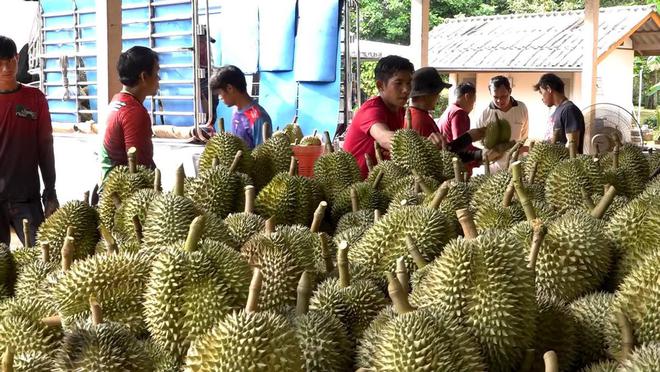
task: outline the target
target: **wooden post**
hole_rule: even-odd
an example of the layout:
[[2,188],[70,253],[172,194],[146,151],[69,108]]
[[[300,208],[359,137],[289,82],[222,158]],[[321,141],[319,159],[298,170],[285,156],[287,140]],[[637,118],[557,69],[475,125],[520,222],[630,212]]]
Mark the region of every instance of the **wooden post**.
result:
[[410,44],[411,51],[410,55],[415,57],[412,60],[415,68],[418,68],[428,66],[429,34],[429,26],[430,0],[411,0],[411,21]]
[[[583,33],[583,63],[581,80],[582,84],[582,107],[586,107],[596,103],[597,58],[598,48],[598,30],[599,20],[600,0],[586,0],[585,3]],[[584,148],[583,153],[591,153],[591,142],[587,140],[583,144]],[[591,136],[589,125],[585,127],[585,139],[589,139]],[[589,122],[593,122],[594,117],[584,118]],[[592,110],[592,116],[596,113]]]
[[98,122],[102,128],[104,128],[109,111],[107,106],[114,94],[118,93],[122,88],[116,68],[117,61],[122,50],[122,19],[121,0],[96,0],[96,7],[97,66],[98,110]]

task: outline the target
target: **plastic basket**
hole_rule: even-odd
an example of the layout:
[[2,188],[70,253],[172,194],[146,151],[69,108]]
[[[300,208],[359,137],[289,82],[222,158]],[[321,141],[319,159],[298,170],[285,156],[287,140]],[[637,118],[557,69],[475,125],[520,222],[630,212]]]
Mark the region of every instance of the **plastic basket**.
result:
[[322,145],[317,145],[305,146],[294,145],[292,148],[293,153],[298,163],[298,175],[308,177],[310,178],[314,176],[314,165],[316,160],[323,154],[324,148]]

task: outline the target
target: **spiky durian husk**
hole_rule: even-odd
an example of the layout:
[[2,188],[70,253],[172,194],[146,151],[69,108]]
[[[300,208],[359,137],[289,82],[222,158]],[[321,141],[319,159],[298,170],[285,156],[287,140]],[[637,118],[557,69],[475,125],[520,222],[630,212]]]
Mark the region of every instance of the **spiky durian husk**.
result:
[[338,233],[333,236],[333,241],[337,246],[343,242],[346,242],[349,248],[354,246],[364,235],[368,231],[371,226],[367,225],[363,225],[345,229]]
[[180,363],[176,361],[176,359],[166,350],[160,346],[154,343],[150,338],[146,340],[140,340],[140,342],[147,354],[149,359],[153,362],[153,372],[169,372],[176,371],[180,369]]
[[416,268],[413,263],[406,245],[406,236],[410,236],[423,256],[428,261],[432,260],[441,253],[444,245],[450,240],[456,236],[450,221],[441,211],[421,206],[409,206],[387,213],[366,232],[362,238],[348,253],[351,262],[363,265],[368,269],[379,273],[385,271],[395,271],[396,260],[403,255],[408,269],[411,274]]
[[474,193],[472,197],[470,205],[472,209],[477,210],[480,206],[488,204],[496,204],[501,205],[503,200],[504,195],[508,185],[511,180],[511,175],[507,172],[499,172],[485,179]]
[[481,174],[479,175],[471,176],[468,182],[468,187],[470,195],[471,200],[473,196],[480,186],[487,180],[492,176],[489,175]]
[[378,189],[374,189],[371,183],[365,182],[359,182],[351,185],[336,195],[333,201],[331,212],[332,217],[334,221],[338,221],[344,214],[351,212],[352,207],[350,194],[351,188],[354,188],[357,194],[358,200],[358,210],[371,210],[378,209],[382,211],[386,210],[389,203],[388,198]]
[[282,130],[273,134],[274,137],[278,136],[282,134],[286,135],[286,136],[291,144],[295,143],[296,141],[300,142],[304,137],[301,127],[296,123],[290,123],[286,125]]
[[141,224],[144,225],[147,217],[149,206],[154,199],[160,194],[152,189],[141,189],[138,190],[125,200],[115,214],[114,231],[120,237],[126,239],[138,240],[136,235],[135,228],[132,217],[137,216]]
[[284,316],[268,311],[249,313],[240,312],[227,315],[209,332],[194,341],[188,351],[186,362],[186,369],[194,371],[255,371],[292,372],[305,370],[302,352],[298,343],[294,329]]
[[423,275],[414,287],[411,297],[411,303],[416,306],[436,306],[457,319],[459,323],[467,326],[478,339],[491,371],[506,371],[514,369],[522,362],[524,349],[530,348],[534,341],[534,327],[537,311],[533,271],[527,267],[524,256],[519,253],[525,248],[513,235],[502,231],[489,231],[472,240],[458,239],[453,241],[445,247],[442,255],[425,267]]
[[637,196],[637,199],[650,200],[652,200],[654,196],[660,194],[660,177],[655,177],[657,178],[652,179],[646,186],[644,190],[641,194]]
[[153,187],[154,178],[154,171],[138,165],[136,173],[130,173],[127,166],[120,165],[113,168],[103,183],[98,207],[98,211],[101,224],[111,231],[114,227],[115,214],[116,210],[111,194],[116,193],[120,201],[124,201],[135,192],[140,189]]
[[275,175],[281,172],[288,172],[291,159],[293,152],[289,141],[286,136],[274,136],[255,148],[252,152],[253,162],[254,162],[252,175],[255,183],[255,187],[259,190],[265,186]]
[[244,179],[236,172],[231,172],[223,166],[215,166],[202,171],[186,190],[186,195],[204,211],[212,213],[221,218],[225,218],[230,213],[242,210],[245,203],[243,190],[246,185]]
[[551,299],[539,299],[538,304],[539,313],[537,318],[534,350],[536,350],[536,357],[534,361],[534,366],[532,370],[539,371],[543,370],[544,363],[543,354],[549,350],[553,350],[557,354],[559,366],[559,371],[573,371],[575,366],[577,357],[582,351],[577,346],[577,328],[575,320],[571,316],[570,310],[567,305]]
[[[297,225],[283,225],[277,227],[276,232],[281,235],[291,251],[294,251],[297,257],[305,263],[314,262],[317,271],[321,272],[325,270],[325,259],[323,256],[321,246],[321,238],[318,232],[313,234],[307,226]],[[335,259],[337,247],[331,238],[326,233],[320,233],[324,235],[327,243],[327,249],[331,260]]]
[[242,151],[242,156],[236,171],[247,174],[251,174],[253,166],[253,160],[250,151],[242,139],[228,132],[223,132],[211,137],[199,158],[199,171],[202,172],[212,167],[213,161],[216,157],[219,160],[218,164],[228,169],[231,167],[235,156],[238,151]]
[[[12,255],[16,269],[19,273],[22,267],[35,261],[41,258],[42,253],[41,249],[34,247],[19,247],[12,250]],[[4,247],[4,244],[0,242],[0,247]],[[1,249],[5,248],[0,248]]]
[[[448,166],[443,162],[443,158],[438,148],[426,138],[422,137],[412,129],[403,129],[395,132],[392,142],[391,152],[392,160],[398,165],[409,171],[415,170],[421,175],[431,177],[439,181],[445,180],[445,172],[443,167]],[[451,166],[451,158],[449,164]]]
[[0,346],[3,350],[10,346],[16,354],[14,358],[27,360],[40,359],[44,356],[52,357],[52,355],[57,349],[63,333],[59,327],[48,327],[40,319],[57,314],[49,303],[40,300],[31,298],[9,299],[2,307],[0,311]]
[[[390,199],[396,195],[404,190],[413,190],[415,186],[415,176],[409,175],[394,181],[390,184],[387,188],[383,189],[383,193]],[[440,184],[440,182],[431,177],[425,176],[421,176],[422,180],[427,186],[433,190],[436,190]]]
[[356,212],[350,212],[343,215],[339,220],[336,226],[335,230],[335,234],[339,234],[344,231],[356,227],[368,227],[374,224],[374,210],[364,209]]
[[602,361],[600,362],[594,363],[580,370],[580,372],[620,372],[619,363],[614,361]]
[[617,254],[620,258],[617,267],[617,276],[619,281],[642,262],[646,256],[657,250],[660,245],[660,193],[652,197],[633,200],[616,212],[608,222],[606,231],[608,236],[612,241]]
[[402,190],[395,194],[391,200],[387,210],[389,212],[408,206],[419,205],[423,205],[426,197],[424,193],[415,191],[413,188],[402,189]]
[[23,353],[14,356],[13,365],[13,372],[51,372],[53,369],[52,363],[53,364],[54,354],[48,354],[31,351]]
[[302,146],[318,146],[322,145],[322,142],[318,137],[309,135],[311,136],[306,136],[301,139],[299,144]]
[[17,277],[15,288],[15,294],[16,298],[37,298],[45,300],[48,298],[49,286],[47,280],[48,276],[56,272],[60,269],[59,263],[52,261],[46,262],[38,259],[22,267]]
[[[648,179],[650,171],[649,163],[641,148],[631,143],[626,143],[620,148],[618,160],[620,168],[627,168],[633,171],[635,177],[635,182],[643,182]],[[611,169],[613,165],[613,160],[614,154],[611,152],[605,155],[602,160],[604,165],[607,169]]]
[[649,175],[652,175],[660,166],[660,151],[655,151],[648,157],[649,169]]
[[[475,224],[479,232],[491,229],[508,229],[520,222],[524,221],[526,217],[520,204],[516,201],[508,207],[504,207],[498,204],[487,204],[479,206],[476,211],[474,216]],[[560,217],[561,213],[551,208],[547,203],[536,200],[532,200],[532,204],[538,217],[543,221],[550,222]]]
[[323,192],[331,203],[338,194],[352,184],[362,180],[361,174],[354,157],[349,153],[342,151],[337,151],[331,153],[325,154],[317,159],[314,166],[314,176],[321,186]]
[[55,362],[56,371],[97,371],[101,372],[124,371],[146,372],[153,371],[153,363],[143,344],[138,341],[128,328],[121,324],[112,322],[107,322],[96,325],[87,324],[75,327],[66,333],[62,342],[62,347]]
[[233,239],[237,243],[237,247],[241,247],[254,235],[263,230],[265,223],[264,218],[256,214],[250,213],[245,213],[234,213],[227,216],[224,221]]
[[[150,204],[146,221],[143,227],[143,242],[144,246],[153,247],[166,246],[177,242],[186,238],[187,236],[190,224],[194,218],[203,214],[196,206],[193,201],[188,198],[171,194],[163,194],[154,199]],[[232,239],[228,229],[224,222],[212,213],[205,213],[206,220],[202,239],[209,239],[228,244],[234,248],[237,243]]]
[[9,247],[3,243],[0,243],[0,288],[0,301],[4,298],[13,295],[15,283],[17,279],[17,266]]
[[588,174],[584,168],[584,162],[579,159],[568,159],[562,161],[549,173],[545,183],[545,196],[548,203],[554,208],[562,213],[572,209],[583,209],[584,207],[582,200],[582,190],[591,194],[598,189],[602,191],[602,187],[597,187],[591,184]]
[[660,305],[660,266],[660,254],[654,252],[642,262],[639,262],[637,267],[632,270],[625,278],[621,284],[616,294],[616,298],[613,306],[615,310],[623,312],[628,318],[633,329],[636,342],[640,344],[660,341],[660,317],[657,310]]
[[375,165],[374,167],[367,177],[366,182],[373,183],[379,173],[384,173],[380,182],[380,189],[385,190],[391,185],[401,179],[410,175],[410,172],[404,168],[398,165],[392,160],[384,160]]
[[424,308],[397,316],[391,309],[384,310],[385,316],[379,315],[379,319],[365,332],[358,349],[360,367],[382,371],[416,370],[425,371],[483,371],[487,369],[481,357],[479,345],[466,328],[458,324],[455,319],[432,308]]
[[537,164],[535,183],[543,184],[553,168],[563,160],[569,158],[568,150],[561,144],[552,144],[545,142],[537,142],[526,158],[524,165],[524,172],[528,180],[535,163]]
[[277,224],[300,224],[307,225],[311,220],[314,211],[321,199],[321,193],[316,182],[300,176],[291,176],[284,173],[280,173],[273,178],[259,193],[256,199],[255,206],[257,213],[267,218],[274,217]]
[[601,191],[604,184],[605,180],[603,173],[604,171],[599,158],[597,158],[591,155],[583,154],[577,154],[576,159],[582,162],[582,166],[586,173],[589,179],[589,183],[592,188],[588,191],[592,192]]
[[603,174],[604,182],[613,186],[617,189],[617,193],[631,199],[637,196],[644,188],[644,183],[636,180],[636,175],[632,169],[628,168],[623,168],[619,168],[606,170]]
[[321,311],[311,311],[306,314],[296,318],[293,322],[299,343],[305,362],[305,367],[306,371],[326,371],[330,372],[334,371],[339,372],[350,370],[352,366],[352,354],[351,343],[348,337],[346,330],[343,325],[336,316],[329,312]]
[[38,245],[48,243],[51,248],[51,259],[55,261],[61,261],[61,249],[65,240],[68,226],[72,226],[75,249],[73,255],[74,260],[84,258],[94,253],[95,248],[100,236],[98,229],[99,217],[95,209],[81,201],[71,201],[66,203],[42,223],[37,232],[37,237]]
[[342,287],[338,279],[330,278],[319,284],[310,301],[310,310],[327,311],[333,313],[344,325],[348,331],[349,336],[353,342],[360,338],[371,322],[385,305],[385,298],[383,293],[373,281],[366,279],[360,279],[352,278],[349,287]]
[[[449,184],[447,195],[441,202],[438,209],[445,214],[449,218],[452,225],[457,234],[460,234],[462,230],[455,212],[460,209],[468,208],[470,203],[470,193],[466,182],[461,182],[451,181]],[[425,204],[429,205],[435,194],[426,195]]]
[[135,333],[139,333],[144,330],[143,313],[144,292],[149,276],[151,262],[146,255],[121,252],[113,255],[95,255],[85,260],[75,261],[69,270],[59,275],[52,287],[52,299],[55,307],[62,318],[64,327],[78,320],[87,318],[90,314],[89,305],[90,296],[96,296],[102,302],[104,319],[125,324]]
[[629,358],[621,363],[621,372],[648,372],[660,370],[660,344],[656,342],[652,342],[638,347],[632,353]]
[[219,318],[233,310],[238,310],[245,304],[251,273],[247,264],[235,250],[221,243],[209,241],[201,243],[196,251],[186,253],[182,249],[184,242],[163,250],[153,262],[145,293],[144,312],[145,322],[154,342],[163,348],[177,360],[182,363],[191,342],[212,327]]
[[608,353],[612,355],[616,355],[619,345],[621,336],[615,319],[613,315],[612,306],[614,299],[614,295],[610,293],[597,292],[578,299],[570,304],[570,313],[576,324],[577,344],[576,350],[580,351],[578,358],[578,366],[583,366],[608,357]]

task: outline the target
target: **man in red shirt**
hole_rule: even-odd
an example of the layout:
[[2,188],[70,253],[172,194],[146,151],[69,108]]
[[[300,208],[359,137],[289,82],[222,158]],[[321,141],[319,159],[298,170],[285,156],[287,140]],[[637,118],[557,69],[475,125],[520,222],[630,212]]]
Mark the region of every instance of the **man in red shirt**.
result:
[[[9,38],[0,35],[0,243],[10,244],[10,228],[13,227],[20,240],[25,243],[22,225],[23,218],[29,221],[31,235],[28,239],[28,245],[32,246],[35,241],[35,234],[44,217],[43,202],[46,218],[59,207],[55,189],[55,169],[51,120],[47,101],[43,93],[37,89],[18,83],[16,79],[18,56],[15,43]],[[44,190],[40,197],[39,169],[44,186]]]
[[412,129],[416,131],[422,136],[427,137],[435,133],[440,132],[435,122],[429,112],[435,108],[440,93],[443,89],[451,87],[451,84],[443,82],[441,77],[435,68],[431,67],[424,67],[417,70],[413,75],[411,97],[410,113]]
[[118,165],[128,165],[127,150],[132,147],[136,147],[137,163],[150,168],[156,168],[153,159],[152,126],[151,118],[143,105],[145,97],[155,95],[159,87],[159,63],[158,54],[149,48],[140,46],[135,46],[120,55],[117,65],[118,74],[123,87],[122,91],[115,95],[110,103],[111,112],[108,116],[106,129],[101,154],[101,164],[104,180],[112,168]]

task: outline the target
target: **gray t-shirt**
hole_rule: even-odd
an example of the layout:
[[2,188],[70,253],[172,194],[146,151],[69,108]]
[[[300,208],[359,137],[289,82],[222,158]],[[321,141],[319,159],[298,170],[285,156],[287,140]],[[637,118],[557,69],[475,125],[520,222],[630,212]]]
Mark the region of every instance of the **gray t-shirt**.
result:
[[584,117],[580,109],[570,100],[564,100],[556,109],[552,115],[551,119],[553,124],[553,130],[559,130],[558,142],[566,144],[567,140],[566,133],[579,132],[578,149],[578,153],[583,153],[583,145],[585,129],[585,124]]

